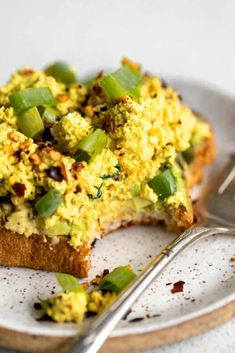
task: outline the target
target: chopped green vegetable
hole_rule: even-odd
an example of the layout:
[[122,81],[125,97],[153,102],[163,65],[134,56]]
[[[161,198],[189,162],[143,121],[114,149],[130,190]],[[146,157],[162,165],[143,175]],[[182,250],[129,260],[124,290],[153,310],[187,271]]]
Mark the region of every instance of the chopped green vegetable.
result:
[[190,147],[190,148],[182,152],[182,156],[185,161],[189,164],[192,163],[193,159],[194,161],[194,156],[195,154],[194,147]]
[[[105,148],[107,146],[109,139],[105,132],[104,131],[100,129],[96,129],[96,130],[84,138],[77,146],[77,150],[80,150],[87,153],[90,157],[100,153],[104,147]],[[79,160],[81,160],[81,153],[74,157],[77,161],[79,157]],[[82,155],[83,159],[87,155]]]
[[77,278],[76,278],[73,276],[68,274],[58,273],[56,275],[57,280],[64,291],[77,291],[79,290],[84,291],[84,290],[78,282]]
[[56,189],[51,189],[42,197],[36,202],[35,207],[36,210],[39,216],[44,217],[48,217],[52,215],[56,210],[58,208],[62,201],[62,196],[60,192]]
[[75,69],[70,65],[64,62],[57,62],[53,64],[45,69],[45,73],[50,76],[54,77],[57,81],[61,82],[67,85],[77,82],[76,73]]
[[49,125],[53,124],[57,121],[59,114],[59,113],[55,108],[51,107],[40,107],[42,108],[40,113],[43,121],[45,124],[49,124]]
[[17,121],[18,127],[21,132],[28,137],[32,138],[36,136],[36,135],[44,130],[44,125],[37,108],[36,107],[32,107],[23,112],[22,115],[21,115],[17,117]]
[[94,194],[89,194],[87,195],[89,198],[95,200],[93,199],[97,199],[101,198],[102,194],[102,189],[101,191],[102,185],[102,184],[98,187],[95,186],[95,187],[97,190],[97,194],[93,195]]
[[176,181],[170,169],[166,169],[164,170],[163,170],[158,174],[151,180],[150,180],[148,184],[154,191],[158,196],[160,200],[163,200],[168,197],[172,195],[176,192],[177,187],[176,186]]
[[112,100],[116,100],[122,96],[130,96],[134,98],[139,98],[140,94],[139,90],[139,86],[141,81],[141,76],[140,72],[133,72],[128,65],[123,65],[120,69],[113,73],[104,77],[100,84],[102,88],[108,97]]
[[51,91],[48,87],[40,87],[38,88],[27,88],[21,91],[16,92],[10,95],[9,98],[11,106],[13,107],[16,114],[17,115],[21,114],[21,113],[27,109],[34,107],[41,106],[55,106],[56,102]]
[[185,180],[184,180],[182,167],[177,163],[175,163],[172,167],[171,172],[172,170],[172,173],[175,178],[176,183],[176,187],[177,191],[181,193],[181,202],[184,207],[186,207],[186,209],[189,209],[190,205],[189,198],[188,199],[187,189],[185,185]]
[[80,150],[79,150],[75,157],[76,162],[80,162],[84,161],[88,162],[90,160],[90,156],[87,152]]
[[103,290],[112,291],[113,291],[118,294],[119,293],[131,282],[133,281],[133,280],[136,276],[132,270],[125,266],[121,266],[116,268],[111,272],[109,274],[102,278],[99,284],[99,288]]
[[[48,300],[43,300],[45,299],[38,298],[39,302],[40,303],[34,303],[37,305],[39,304],[39,308],[40,308],[42,317],[45,315],[46,315],[47,311],[49,305]],[[40,307],[41,306],[41,309]]]

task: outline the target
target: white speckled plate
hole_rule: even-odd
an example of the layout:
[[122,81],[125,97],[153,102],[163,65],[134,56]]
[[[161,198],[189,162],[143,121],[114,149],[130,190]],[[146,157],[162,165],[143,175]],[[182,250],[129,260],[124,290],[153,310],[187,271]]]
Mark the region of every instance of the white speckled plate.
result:
[[[235,300],[235,265],[229,259],[235,256],[235,237],[229,236],[216,236],[201,241],[187,250],[171,264],[141,297],[133,307],[127,319],[120,322],[112,335],[116,336],[139,333],[145,333],[178,324],[215,310]],[[0,272],[0,326],[12,330],[36,335],[55,336],[73,336],[79,327],[74,324],[56,324],[49,322],[40,322],[35,319],[37,315],[32,307],[37,297],[46,297],[55,291],[59,290],[53,273],[21,269],[1,267]],[[144,267],[175,235],[171,234],[162,228],[155,226],[137,226],[119,231],[97,242],[92,257],[92,269],[90,273],[90,279],[101,273],[106,268],[111,269],[120,265],[131,264],[136,272],[141,271]],[[228,153],[234,151],[235,123],[235,100],[203,84],[186,82],[180,80],[169,80],[172,85],[179,89],[185,101],[194,109],[200,112],[211,120],[216,132],[219,149],[219,153],[216,164],[208,170],[207,178],[214,174],[224,162]],[[185,283],[183,293],[171,294],[172,284],[182,279]]]

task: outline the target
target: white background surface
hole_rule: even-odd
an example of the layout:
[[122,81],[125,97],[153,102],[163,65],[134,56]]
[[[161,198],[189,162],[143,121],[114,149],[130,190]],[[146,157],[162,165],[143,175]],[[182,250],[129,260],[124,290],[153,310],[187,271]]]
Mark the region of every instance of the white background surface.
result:
[[[39,68],[56,59],[63,59],[75,64],[81,75],[95,68],[111,66],[117,66],[122,56],[126,55],[143,64],[146,70],[152,71],[162,74],[171,74],[196,79],[214,84],[234,94],[235,90],[235,1],[231,0],[154,0],[98,0],[42,0],[38,1],[26,0],[0,0],[0,81],[2,85],[16,68],[27,64]],[[235,351],[235,320],[219,328],[201,336],[176,344],[151,351],[161,353],[179,353],[183,352],[198,353],[229,353]]]

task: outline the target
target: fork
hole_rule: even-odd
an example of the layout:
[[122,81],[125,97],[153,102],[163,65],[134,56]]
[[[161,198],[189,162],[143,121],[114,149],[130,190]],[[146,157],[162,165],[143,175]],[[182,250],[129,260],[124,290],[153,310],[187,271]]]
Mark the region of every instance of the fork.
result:
[[125,290],[120,293],[114,303],[108,307],[105,311],[92,321],[88,328],[85,326],[81,327],[81,333],[73,339],[70,343],[60,347],[59,353],[64,353],[69,351],[71,353],[96,353],[109,335],[118,322],[125,314],[134,302],[149,285],[175,257],[191,244],[210,235],[225,234],[235,235],[235,219],[234,215],[235,207],[235,154],[230,157],[229,162],[227,166],[211,185],[210,190],[205,194],[201,198],[196,204],[196,210],[200,222],[190,228],[178,236],[169,244],[160,253]]

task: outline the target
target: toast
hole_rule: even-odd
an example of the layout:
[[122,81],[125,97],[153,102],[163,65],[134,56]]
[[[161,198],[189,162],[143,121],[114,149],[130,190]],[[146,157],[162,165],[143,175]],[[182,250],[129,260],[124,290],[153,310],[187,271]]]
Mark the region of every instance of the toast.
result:
[[[200,182],[203,176],[203,168],[213,162],[216,152],[214,134],[208,122],[183,104],[178,94],[155,76],[143,75],[139,84],[140,73],[132,72],[132,66],[123,70],[138,86],[127,95],[114,98],[106,83],[111,81],[99,74],[89,87],[79,84],[61,82],[43,72],[28,69],[24,69],[15,74],[7,85],[0,89],[0,228],[0,265],[15,266],[58,272],[70,273],[78,277],[86,277],[90,267],[90,255],[94,241],[117,229],[136,224],[156,224],[163,221],[170,229],[181,231],[191,226],[194,217],[190,191],[191,187]],[[24,123],[28,119],[36,121],[32,127]],[[190,161],[183,156],[185,151],[190,151]],[[120,69],[118,74],[114,73],[112,79],[120,77]],[[54,70],[45,70],[51,74]]]

